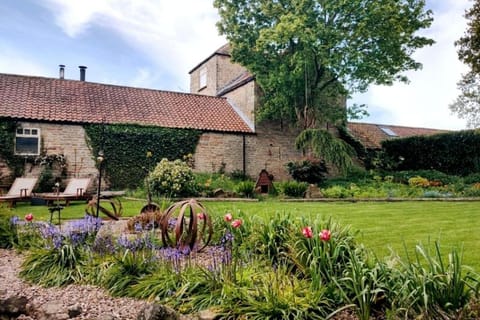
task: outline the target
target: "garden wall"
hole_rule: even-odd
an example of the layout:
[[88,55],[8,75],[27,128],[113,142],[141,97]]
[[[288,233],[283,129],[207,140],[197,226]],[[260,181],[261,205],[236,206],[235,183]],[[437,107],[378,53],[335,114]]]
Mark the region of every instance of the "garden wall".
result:
[[[67,165],[66,178],[79,177],[91,177],[93,183],[97,174],[97,170],[89,148],[86,142],[86,138],[84,128],[80,125],[74,125],[56,124],[40,122],[18,122],[17,125],[23,128],[36,128],[40,129],[41,139],[41,152],[45,152],[47,155],[58,154],[62,154],[65,156]],[[40,165],[36,165],[26,159],[24,167],[24,176],[29,177],[39,177],[43,169]],[[2,183],[11,183],[15,177],[11,177],[12,173],[4,161],[0,161],[0,172],[5,179]]]
[[[256,128],[257,134],[245,136],[246,148],[245,147],[246,169],[246,174],[252,178],[256,178],[262,169],[266,169],[277,181],[291,179],[286,169],[286,163],[290,161],[294,161],[302,158],[302,153],[296,150],[295,145],[295,139],[298,133],[295,129],[283,128],[279,124],[263,123]],[[243,136],[238,134],[216,133],[204,133],[201,137],[196,149],[194,157],[195,161],[195,171],[200,172],[218,172],[221,167],[226,172],[231,172],[235,170],[242,170],[243,166]]]

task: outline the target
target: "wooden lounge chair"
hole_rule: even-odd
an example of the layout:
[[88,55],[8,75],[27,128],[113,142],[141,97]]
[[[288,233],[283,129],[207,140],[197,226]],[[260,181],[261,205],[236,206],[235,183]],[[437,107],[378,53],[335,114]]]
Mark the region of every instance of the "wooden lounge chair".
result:
[[91,180],[90,178],[72,178],[67,185],[63,192],[41,193],[35,194],[35,197],[43,199],[48,203],[46,204],[51,204],[57,201],[64,201],[67,207],[72,200],[86,200],[90,198],[90,194],[88,194],[87,190]]
[[32,191],[34,187],[37,182],[38,178],[16,178],[14,182],[6,195],[0,196],[0,202],[8,202],[10,207],[14,207],[17,202],[22,202],[31,201]]

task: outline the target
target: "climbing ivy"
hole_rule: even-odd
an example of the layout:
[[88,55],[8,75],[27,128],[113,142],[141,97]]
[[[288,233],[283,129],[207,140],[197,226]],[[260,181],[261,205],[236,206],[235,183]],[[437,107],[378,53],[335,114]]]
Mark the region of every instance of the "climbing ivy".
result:
[[15,140],[15,134],[17,125],[16,122],[10,119],[0,118],[0,158],[5,161],[7,165],[12,171],[15,177],[22,175],[24,168],[24,157],[15,156],[14,152]]
[[186,129],[151,127],[147,127],[136,125],[116,125],[86,125],[85,128],[94,155],[97,155],[103,144],[105,174],[112,189],[136,188],[142,184],[147,174],[162,158],[166,158],[170,160],[180,159],[185,155],[194,153],[194,152],[202,131]]

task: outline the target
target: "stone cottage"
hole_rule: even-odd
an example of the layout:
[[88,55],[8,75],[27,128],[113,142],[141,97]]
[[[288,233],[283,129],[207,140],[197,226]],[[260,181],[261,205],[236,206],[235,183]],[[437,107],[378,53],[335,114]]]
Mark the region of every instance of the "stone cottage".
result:
[[[86,67],[80,67],[80,80],[63,79],[64,69],[61,65],[59,78],[51,78],[6,74],[0,74],[0,121],[15,121],[15,154],[19,156],[34,156],[44,152],[48,154],[65,154],[67,176],[96,177],[95,156],[86,141],[84,124],[131,124],[172,128],[196,129],[202,132],[194,154],[195,170],[199,172],[241,171],[255,179],[262,170],[266,170],[277,180],[289,179],[285,165],[290,161],[298,160],[303,156],[294,146],[294,140],[298,133],[296,129],[282,126],[278,123],[255,123],[255,110],[258,106],[259,89],[256,85],[254,76],[241,66],[231,62],[228,46],[223,46],[196,66],[190,72],[191,93],[183,93],[95,83],[85,81]],[[0,184],[8,184],[15,177],[0,155]],[[34,167],[25,169],[26,175],[38,175]],[[361,124],[355,124],[351,132],[354,136]],[[411,134],[417,134],[412,127]]]

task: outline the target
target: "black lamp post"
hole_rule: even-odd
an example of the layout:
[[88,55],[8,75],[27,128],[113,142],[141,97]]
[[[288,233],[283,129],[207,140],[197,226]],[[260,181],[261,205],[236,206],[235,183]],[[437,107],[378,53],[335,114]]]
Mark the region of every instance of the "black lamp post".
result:
[[97,158],[99,174],[98,172],[97,194],[96,211],[96,216],[98,219],[99,215],[100,199],[101,188],[102,170],[104,158],[104,152],[103,150],[99,150]]

